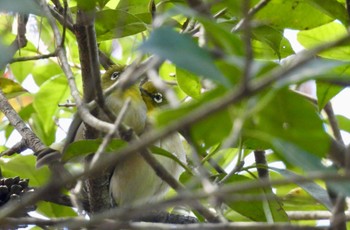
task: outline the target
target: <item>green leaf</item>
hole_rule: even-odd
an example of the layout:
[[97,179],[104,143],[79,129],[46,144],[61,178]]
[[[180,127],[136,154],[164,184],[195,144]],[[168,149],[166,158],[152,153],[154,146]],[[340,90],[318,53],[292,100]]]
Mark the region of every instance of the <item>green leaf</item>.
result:
[[316,83],[317,89],[317,98],[319,110],[323,109],[329,101],[341,91],[345,88],[344,87],[336,85],[329,83],[317,81]]
[[176,68],[176,76],[177,82],[181,90],[182,90],[189,96],[197,99],[199,98],[201,94],[201,90],[202,86],[201,87],[200,79],[195,75],[191,74],[191,73],[180,68]]
[[[271,214],[271,216],[274,222],[284,222],[288,221],[288,217],[286,213],[277,199],[275,197],[264,201],[260,200],[242,201],[237,200],[235,201],[227,201],[225,202],[229,207],[242,215],[247,217],[255,221],[266,222],[267,220],[266,214],[264,208],[264,202],[267,202],[268,208]],[[253,189],[241,192],[236,195],[253,195],[260,196],[264,194],[270,197],[275,195],[271,193],[264,191],[260,189]],[[242,182],[246,183],[250,181],[253,182],[253,180],[247,177],[239,175],[234,175],[226,182],[229,183],[236,184]]]
[[293,0],[275,0],[270,2],[264,7],[258,11],[254,18],[261,21],[270,26],[281,29],[289,28],[299,30],[305,30],[313,28],[324,24],[334,20],[334,19],[308,3],[307,1]]
[[[196,140],[202,143],[206,144],[207,147],[216,144],[229,134],[232,128],[232,119],[228,110],[229,109],[225,109],[217,112],[199,121],[190,127],[190,132]],[[182,104],[181,107],[174,109],[165,109],[155,114],[156,120],[158,126],[164,126],[168,124],[172,121],[180,118],[187,115],[192,111],[197,108],[201,106],[206,106],[207,102],[219,97],[225,92],[224,88],[220,87],[204,94],[200,99],[186,103]]]
[[111,40],[109,39],[119,38],[139,33],[147,29],[147,24],[151,24],[151,17],[150,13],[142,13],[134,15],[124,11],[120,10],[105,10],[101,11],[97,11],[96,16],[95,27],[98,41]]
[[[332,210],[333,206],[329,198],[328,192],[323,188],[314,182],[310,182],[304,183],[296,182],[296,184],[297,184],[307,192],[314,198],[328,208],[328,210]],[[287,178],[291,178],[301,177],[291,171],[283,169],[273,168],[270,167],[270,169],[275,171]]]
[[285,159],[291,164],[299,167],[307,172],[317,172],[332,173],[336,173],[336,172],[335,168],[328,167],[328,168],[321,163],[322,158],[308,152],[300,148],[296,145],[290,142],[282,140],[283,139],[274,138],[272,141],[273,146],[276,151],[276,153],[281,154],[284,159]]
[[0,59],[0,70],[3,70],[5,67],[9,62],[11,60],[14,53],[14,50],[12,49],[7,45],[3,43],[3,40],[0,36],[0,54],[1,52]]
[[[14,62],[16,63],[12,63],[10,66],[12,72],[18,82],[22,83],[25,79],[31,72],[32,71],[34,66],[32,62]],[[21,54],[25,53],[25,54],[30,52],[21,52],[23,53]],[[29,55],[32,55],[32,53],[30,51],[31,54]]]
[[21,85],[11,80],[6,78],[0,77],[0,88],[5,95],[8,99],[16,97],[22,94],[27,92]]
[[[300,31],[297,36],[298,41],[307,49],[311,49],[326,42],[334,41],[335,40],[346,35],[347,31],[345,27],[341,24],[337,22],[332,22],[322,26],[312,29],[305,31]],[[327,58],[340,60],[343,61],[350,60],[350,48],[348,44],[341,46],[330,49],[319,54],[319,56]]]
[[[85,156],[89,154],[93,153],[97,151],[102,142],[102,139],[96,139],[92,140],[82,140],[76,141],[70,144],[67,149],[65,153],[63,153],[62,160],[62,161],[66,162],[74,158],[79,157]],[[110,142],[107,146],[105,152],[113,152],[125,146],[127,142],[118,139],[114,139],[110,141]]]
[[349,24],[348,23],[348,16],[347,11],[344,5],[338,1],[336,0],[307,0],[308,3],[334,19],[338,19],[339,20],[345,25]]
[[278,59],[284,58],[293,54],[294,54],[294,52],[289,42],[283,35],[283,30],[279,30],[272,27],[266,26],[261,26],[254,28],[252,31],[253,38],[265,44],[271,49],[273,51],[272,55],[266,47],[265,50],[263,45],[256,42],[253,45],[255,53],[260,57],[264,58],[268,58],[270,57],[274,58],[278,57]]
[[[284,158],[290,163],[301,168],[307,172],[320,172],[326,174],[332,174],[337,175],[337,171],[335,167],[327,167],[322,164],[322,159],[301,149],[295,145],[289,142],[279,139],[274,139],[273,142],[274,149],[276,149],[276,152],[283,155]],[[327,183],[329,187],[335,191],[340,194],[348,196],[350,193],[350,185],[347,181],[343,181],[337,182],[329,181]]]
[[[47,81],[41,86],[39,91],[36,94],[34,98],[33,105],[37,113],[37,118],[41,121],[44,133],[49,134],[51,130],[55,127],[54,119],[57,114],[59,110],[58,104],[65,101],[69,94],[69,89],[66,77],[62,75],[58,75]],[[45,143],[49,145],[52,143]]]
[[31,72],[36,83],[39,87],[41,85],[50,78],[62,73],[62,69],[60,68],[59,64],[49,59],[44,62],[37,61],[35,64],[35,66]]
[[232,33],[227,29],[225,27],[224,23],[219,23],[215,21],[208,20],[207,18],[198,18],[199,20],[203,25],[209,38],[212,39],[213,44],[220,47],[223,51],[224,49],[226,53],[238,56],[242,56],[244,55],[244,51],[242,41],[237,34],[233,33]]
[[152,32],[149,39],[144,42],[139,48],[143,52],[149,52],[157,55],[161,57],[169,60],[179,67],[209,79],[226,86],[228,88],[230,84],[227,78],[225,78],[215,65],[214,61],[208,52],[202,48],[197,45],[190,36],[184,34],[180,34],[176,32],[172,29],[168,27],[160,27]]
[[251,137],[260,140],[268,146],[271,146],[271,141],[276,138],[291,142],[300,148],[319,157],[325,157],[328,152],[330,145],[330,138],[325,129],[317,108],[315,104],[314,104],[306,98],[288,89],[282,89],[276,92],[270,92],[266,94],[261,98],[255,100],[251,99],[252,102],[257,100],[256,109],[251,119],[246,122],[244,132],[246,137]]
[[37,212],[47,217],[52,218],[68,217],[72,217],[77,216],[77,214],[73,209],[72,207],[69,207],[52,203],[53,202],[48,202],[42,201],[37,204],[37,207],[36,212]]
[[164,149],[161,148],[156,146],[153,146],[149,147],[150,151],[155,154],[169,158],[173,160],[180,165],[188,172],[190,173],[191,171],[186,165],[175,156],[169,152]]
[[20,0],[12,0],[10,1],[0,1],[0,12],[15,12],[29,14],[34,14],[39,16],[43,16],[41,8],[35,0],[24,0],[26,1]]
[[97,0],[91,0],[87,1],[83,0],[77,0],[77,5],[79,9],[81,9],[85,11],[91,11],[95,8]]
[[350,119],[347,117],[340,115],[336,115],[336,120],[337,118],[338,124],[340,129],[346,131],[350,133]]
[[229,135],[233,126],[233,122],[229,112],[227,109],[215,113],[200,121],[193,125],[191,129],[191,133],[196,140],[204,143],[208,147],[216,144],[220,142]]
[[13,177],[18,176],[24,179],[29,179],[29,185],[35,187],[41,186],[47,182],[51,173],[47,167],[43,167],[39,169],[35,168],[36,161],[36,157],[32,155],[22,156],[24,155],[16,155],[9,157],[0,157],[0,166],[4,177]]
[[129,13],[132,14],[148,13],[149,11],[148,9],[149,5],[149,1],[139,0],[120,0],[116,8],[117,10],[121,10]]
[[[311,79],[315,80],[316,79],[331,78],[332,80],[331,74],[335,69],[344,67],[344,62],[335,60],[329,60],[321,58],[317,58],[307,62],[300,67],[295,69],[288,74],[284,76],[284,79],[281,79],[276,85],[279,87],[284,87],[292,84],[301,83]],[[288,65],[293,64],[294,59],[289,59],[291,60],[286,61],[283,65],[288,68]],[[299,55],[304,55],[302,54],[296,54]],[[341,75],[339,73],[338,77]]]

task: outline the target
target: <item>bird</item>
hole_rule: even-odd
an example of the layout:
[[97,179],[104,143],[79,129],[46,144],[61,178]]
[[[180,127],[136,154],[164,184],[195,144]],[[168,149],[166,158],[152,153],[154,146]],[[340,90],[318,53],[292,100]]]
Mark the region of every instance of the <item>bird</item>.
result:
[[[163,199],[169,188],[168,184],[158,177],[152,168],[143,158],[140,154],[134,154],[115,165],[110,181],[110,193],[114,203],[118,206],[134,206],[157,201]],[[151,119],[155,111],[166,105],[167,101],[162,92],[157,89],[151,81],[136,83],[122,93],[116,92],[109,95],[106,99],[106,105],[116,116],[120,112],[121,106],[128,97],[132,100],[125,115],[124,123],[142,137],[153,125]],[[180,161],[185,162],[185,151],[180,136],[176,133],[166,138],[160,139],[155,145],[175,155]],[[106,89],[116,81],[118,81],[125,67],[117,65],[108,70],[102,77],[102,88]],[[173,160],[165,156],[155,155],[156,158],[177,180],[183,171],[180,165]]]
[[[109,191],[113,206],[136,206],[161,200],[169,189],[168,184],[161,179],[139,153],[135,153],[111,167],[111,175],[109,181]],[[131,129],[137,136],[147,135],[147,131],[153,128],[152,118],[156,110],[160,109],[168,103],[162,92],[156,88],[151,81],[139,81],[124,90],[117,89],[111,92],[105,99],[105,105],[117,118],[126,100],[130,99],[130,103],[123,117],[122,123]],[[174,155],[182,162],[186,162],[184,146],[178,132],[160,140],[153,144],[159,147]],[[123,65],[117,64],[109,68],[101,77],[101,86],[104,91],[120,80],[123,72],[127,67]],[[85,128],[84,122],[76,125],[76,131],[68,132],[68,136],[73,133],[72,137],[67,137],[64,144],[60,143],[44,151],[40,155],[45,155],[52,150],[56,150],[64,153],[70,143],[76,141],[84,139],[83,131]],[[156,158],[177,180],[183,171],[182,167],[175,161],[165,156],[155,155]],[[97,117],[103,120],[110,121],[108,117],[103,112],[99,112]],[[82,193],[82,199],[86,199],[86,194]]]

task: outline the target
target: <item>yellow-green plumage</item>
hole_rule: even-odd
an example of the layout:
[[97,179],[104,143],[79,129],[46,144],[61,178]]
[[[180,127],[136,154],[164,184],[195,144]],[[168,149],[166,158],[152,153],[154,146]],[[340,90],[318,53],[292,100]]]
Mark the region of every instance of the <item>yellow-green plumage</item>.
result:
[[[161,199],[169,188],[169,186],[159,178],[145,160],[138,154],[134,154],[124,161],[119,163],[115,168],[110,183],[110,192],[116,203],[120,206],[129,205],[133,206],[138,204],[149,203]],[[149,112],[156,108],[166,104],[166,100],[151,82],[146,82],[139,87],[137,83],[121,94],[116,92],[111,94],[106,100],[108,106],[115,112],[120,110],[122,101],[129,97],[131,98],[131,104],[123,122],[132,128],[140,136],[151,126],[148,121]],[[165,139],[161,139],[156,145],[177,156],[180,160],[185,161],[185,152],[182,143],[178,134],[174,134]],[[158,161],[177,178],[182,171],[179,165],[174,161],[163,156],[155,155]],[[119,66],[115,66],[104,74],[102,78],[102,82],[103,88],[107,88],[116,81],[111,79],[111,75],[117,71],[123,72],[123,67]],[[118,101],[114,97],[120,98]]]
[[[130,87],[124,91],[117,90],[111,93],[106,99],[106,104],[109,109],[113,112],[115,116],[118,116],[121,109],[127,98],[131,98],[131,103],[124,117],[123,123],[134,130],[137,134],[141,134],[144,130],[146,123],[147,113],[147,109],[145,103],[142,98],[140,91],[137,84],[135,84]],[[115,65],[108,70],[103,74],[101,82],[102,86],[104,90],[111,86],[119,80],[119,78],[125,67],[121,65]]]

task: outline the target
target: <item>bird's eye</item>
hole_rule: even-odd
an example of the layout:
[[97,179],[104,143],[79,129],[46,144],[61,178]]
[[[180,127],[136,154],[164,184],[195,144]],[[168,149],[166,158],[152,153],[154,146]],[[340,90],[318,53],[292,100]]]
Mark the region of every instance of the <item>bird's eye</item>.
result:
[[153,100],[157,103],[159,104],[163,102],[163,95],[160,93],[156,93],[152,95]]
[[119,78],[120,74],[120,72],[116,71],[117,72],[113,72],[111,76],[111,80],[115,80]]

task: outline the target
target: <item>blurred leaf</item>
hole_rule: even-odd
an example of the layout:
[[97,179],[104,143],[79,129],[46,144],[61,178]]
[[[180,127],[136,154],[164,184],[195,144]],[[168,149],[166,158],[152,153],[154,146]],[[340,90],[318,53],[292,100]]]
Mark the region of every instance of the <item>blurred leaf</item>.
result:
[[[337,22],[332,22],[322,26],[312,29],[305,31],[300,31],[297,36],[298,41],[307,49],[311,49],[316,46],[323,44],[324,42],[328,42],[333,41],[342,37],[346,35],[347,31],[345,27],[341,24]],[[319,56],[326,58],[335,59],[343,61],[350,61],[350,50],[349,43],[345,45],[341,46],[330,49],[319,54]]]
[[[96,139],[92,140],[82,140],[76,141],[70,144],[67,149],[65,153],[63,153],[62,160],[62,161],[66,162],[74,158],[79,157],[85,156],[89,154],[93,153],[97,151],[102,142],[102,139]],[[108,145],[107,146],[105,152],[113,152],[125,146],[127,142],[117,139],[112,139]]]
[[19,96],[20,95],[27,92],[21,85],[11,80],[6,78],[0,77],[0,88],[5,95],[8,99]]
[[12,48],[7,45],[3,43],[3,40],[0,36],[0,54],[1,52],[0,59],[0,70],[3,70],[5,67],[9,62],[11,60],[14,53],[14,51]]
[[145,13],[149,13],[148,6],[149,8],[149,1],[139,0],[120,0],[116,8],[117,10],[121,10],[129,13],[130,14],[136,14]]
[[[335,60],[329,60],[321,58],[316,58],[311,60],[299,67],[294,69],[276,84],[279,87],[283,87],[292,84],[301,83],[311,79],[316,79],[329,78],[330,75],[336,68],[344,66],[344,62]],[[282,68],[286,68],[296,60],[300,57],[297,55],[303,55],[301,52],[294,57],[284,62]]]
[[0,12],[15,12],[29,14],[34,14],[39,16],[43,16],[43,14],[41,8],[35,0],[24,0],[26,1],[20,0],[13,0],[9,1],[0,1]]
[[234,33],[232,33],[227,29],[225,29],[224,24],[211,21],[206,18],[199,18],[199,20],[203,25],[206,30],[206,32],[216,46],[218,46],[223,50],[229,54],[240,56],[244,56],[244,51],[242,42],[238,35]]
[[150,13],[143,13],[134,15],[124,11],[118,10],[105,10],[101,11],[97,11],[96,16],[95,27],[98,41],[111,40],[109,39],[119,38],[139,33],[147,29],[146,25],[151,23],[151,17]]
[[[34,67],[32,62],[15,62],[10,65],[11,70],[15,78],[18,82],[22,83],[29,74],[30,74]],[[28,52],[23,52],[26,53]]]
[[9,157],[4,157],[0,158],[0,166],[4,177],[13,177],[18,176],[24,179],[29,179],[29,186],[37,187],[41,186],[47,182],[50,176],[50,172],[47,167],[43,167],[39,169],[35,168],[36,161],[36,157],[32,155],[22,156],[24,155],[16,155]]
[[180,68],[176,68],[176,76],[177,82],[181,90],[182,90],[189,96],[197,99],[201,95],[201,91],[202,85],[201,87],[200,79],[196,76],[187,71],[184,70]]
[[[301,183],[296,182],[296,183],[313,197],[321,203],[331,211],[333,207],[333,206],[329,198],[328,192],[323,188],[317,184],[313,182]],[[270,169],[280,173],[282,175],[286,178],[291,178],[302,177],[289,170],[274,168],[273,168],[270,167]]]
[[96,5],[97,1],[98,0],[88,0],[90,1],[82,0],[77,0],[77,5],[79,9],[81,9],[85,11],[90,11],[94,9]]
[[181,161],[175,156],[171,153],[167,151],[166,150],[156,146],[153,146],[149,147],[150,151],[154,154],[155,154],[169,158],[173,160],[180,165],[184,169],[188,172],[191,172],[191,170]]
[[[327,167],[323,165],[321,161],[322,159],[301,149],[295,145],[289,142],[278,139],[273,139],[273,145],[279,154],[282,154],[285,159],[293,165],[297,166],[301,168],[307,172],[320,172],[326,174],[332,174],[337,175],[337,170],[333,166]],[[346,196],[350,195],[350,184],[346,181],[329,181],[327,183],[330,188],[340,194]]]
[[288,28],[299,30],[305,30],[313,28],[324,24],[334,20],[334,19],[308,3],[307,1],[293,0],[280,0],[276,1],[270,1],[267,5],[257,12],[257,13],[253,18],[273,27],[281,29]]
[[340,115],[336,115],[336,120],[337,118],[338,124],[340,129],[346,131],[350,133],[350,119],[347,117]]
[[184,34],[180,34],[176,32],[172,29],[168,27],[160,27],[152,32],[149,39],[144,42],[139,48],[143,52],[149,52],[157,55],[172,62],[177,66],[209,79],[210,79],[227,87],[231,84],[228,81],[217,68],[214,64],[214,61],[208,52],[202,48],[201,48],[194,42],[190,36]]
[[77,214],[73,209],[72,207],[69,207],[52,203],[53,202],[48,202],[42,201],[38,203],[37,206],[36,212],[37,212],[45,216],[46,217],[53,218],[68,217],[72,217],[77,216]]
[[336,173],[336,172],[335,168],[328,167],[324,166],[321,162],[322,158],[309,153],[304,150],[300,148],[296,145],[290,142],[282,140],[283,139],[274,138],[272,141],[273,146],[276,151],[276,153],[283,155],[283,158],[293,165],[301,168],[307,172],[315,172],[332,173]]

